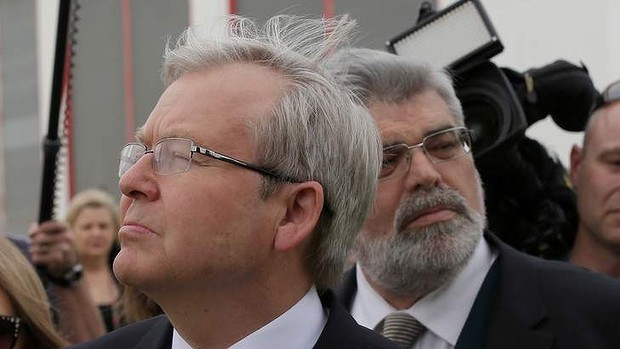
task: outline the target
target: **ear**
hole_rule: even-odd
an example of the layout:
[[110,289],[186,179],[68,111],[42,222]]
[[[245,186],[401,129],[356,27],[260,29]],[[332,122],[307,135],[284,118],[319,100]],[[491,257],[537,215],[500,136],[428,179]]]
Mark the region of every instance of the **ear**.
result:
[[580,166],[583,158],[583,149],[577,145],[573,145],[570,155],[570,178],[573,188],[577,188],[576,187],[578,172]]
[[318,221],[323,207],[324,199],[323,187],[320,183],[313,181],[308,181],[294,185],[287,194],[288,197],[287,202],[286,213],[279,225],[274,240],[274,248],[280,251],[284,251],[292,249],[300,245],[310,237]]

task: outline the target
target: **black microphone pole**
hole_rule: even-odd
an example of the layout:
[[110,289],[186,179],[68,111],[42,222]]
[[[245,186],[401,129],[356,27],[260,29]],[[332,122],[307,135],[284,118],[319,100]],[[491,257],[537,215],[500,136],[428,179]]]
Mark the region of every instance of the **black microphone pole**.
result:
[[58,131],[59,117],[63,91],[63,83],[68,32],[71,0],[60,0],[57,29],[55,55],[49,115],[48,132],[43,141],[43,169],[39,216],[39,223],[52,219],[56,176],[57,156],[61,146],[61,141],[58,136]]

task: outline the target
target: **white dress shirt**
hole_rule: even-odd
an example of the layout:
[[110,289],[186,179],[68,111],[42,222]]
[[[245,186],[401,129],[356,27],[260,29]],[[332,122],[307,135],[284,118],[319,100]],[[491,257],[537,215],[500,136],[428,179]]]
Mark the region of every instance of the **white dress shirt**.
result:
[[[497,252],[493,251],[485,239],[481,238],[473,254],[461,272],[449,283],[430,293],[419,300],[410,308],[404,311],[413,316],[427,328],[412,348],[416,348],[450,349],[454,348],[485,277],[497,256]],[[371,287],[358,264],[356,268],[357,292],[350,312],[358,323],[372,330],[386,315],[397,310],[385,300]]]
[[[229,349],[259,349],[263,348],[274,349],[308,349],[312,348],[320,336],[327,321],[327,314],[323,307],[315,287],[313,286],[304,296],[304,297],[284,313],[264,326],[232,345]],[[190,345],[180,336],[178,332],[174,328],[173,333],[171,349],[192,349]]]

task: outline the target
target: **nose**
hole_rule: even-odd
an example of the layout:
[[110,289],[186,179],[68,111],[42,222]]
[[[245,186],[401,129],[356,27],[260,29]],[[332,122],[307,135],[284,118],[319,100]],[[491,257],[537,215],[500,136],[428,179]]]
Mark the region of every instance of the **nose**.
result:
[[434,164],[426,153],[422,147],[410,149],[409,157],[410,155],[409,164],[409,170],[406,176],[406,189],[409,191],[415,191],[416,189],[432,187],[440,184],[442,180],[441,175]]
[[103,234],[105,230],[101,226],[97,225],[92,229],[92,235],[97,236],[103,235]]
[[153,156],[152,152],[146,152],[138,161],[125,172],[119,180],[119,188],[122,194],[127,197],[136,200],[140,199],[145,200],[152,201],[157,199],[159,195],[158,185],[156,175],[154,174],[152,164]]

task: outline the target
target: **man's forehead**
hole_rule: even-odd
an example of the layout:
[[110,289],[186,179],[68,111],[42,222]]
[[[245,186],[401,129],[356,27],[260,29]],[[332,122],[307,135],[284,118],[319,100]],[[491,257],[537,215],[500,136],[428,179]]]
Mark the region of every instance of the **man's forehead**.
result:
[[595,113],[590,121],[589,127],[591,128],[590,132],[597,134],[603,133],[607,131],[618,130],[620,129],[620,102],[617,102]]
[[426,90],[418,93],[403,101],[397,103],[382,101],[371,101],[369,104],[369,109],[380,131],[384,143],[394,140],[400,140],[407,139],[410,141],[419,141],[424,137],[432,133],[458,125],[446,102],[440,97],[438,93],[432,90]]
[[603,146],[607,148],[612,147],[620,147],[620,103],[600,110],[593,114],[588,124],[587,132],[584,141],[585,148],[599,147]]
[[148,124],[148,123],[137,129],[135,137],[137,142],[144,144],[150,147],[164,138],[183,138],[191,140],[198,145],[218,147],[223,143],[233,148],[239,139],[245,139],[250,136],[252,132],[251,123],[244,118],[238,118],[216,128],[190,128],[185,124],[177,124],[173,122],[166,122],[158,123],[156,127]]
[[[169,86],[164,92],[144,125],[137,130],[136,138],[139,142],[149,145],[167,137],[181,137],[191,139],[197,143],[210,142],[220,136],[224,137],[243,136],[248,134],[252,124],[259,118],[270,115],[274,105],[285,89],[287,81],[271,69],[255,64],[239,64],[222,65],[209,69],[192,71],[183,75]],[[266,87],[262,84],[266,79],[270,80]]]

